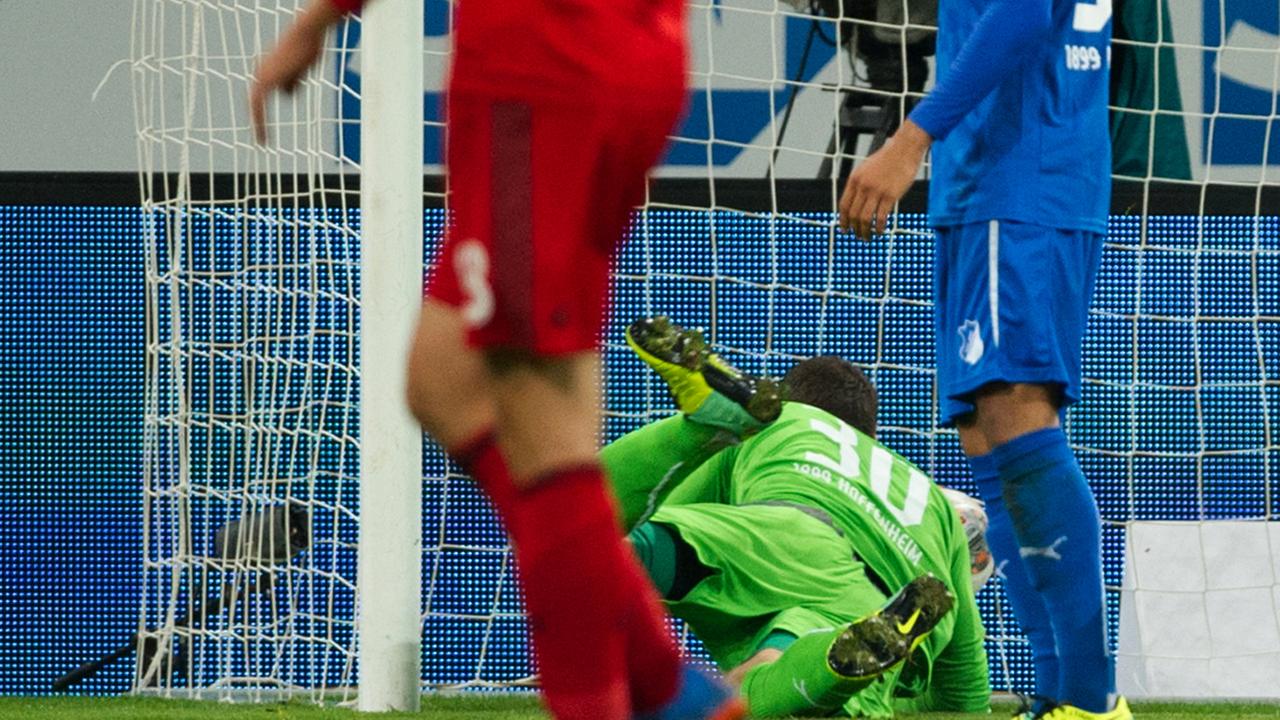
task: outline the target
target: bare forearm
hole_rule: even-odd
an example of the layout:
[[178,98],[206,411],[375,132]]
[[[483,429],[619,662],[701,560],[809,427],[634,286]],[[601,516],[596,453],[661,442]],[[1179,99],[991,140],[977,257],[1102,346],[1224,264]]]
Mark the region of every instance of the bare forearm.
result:
[[296,21],[296,25],[301,29],[318,32],[324,32],[341,20],[346,13],[358,8],[361,3],[353,3],[349,0],[311,0]]
[[346,12],[340,3],[350,4],[354,0],[311,0],[280,38],[276,45],[260,60],[250,91],[250,105],[251,121],[257,141],[264,144],[267,139],[267,99],[275,91],[291,92],[305,74],[323,53],[325,36],[329,28],[339,22]]
[[892,141],[903,145],[903,151],[919,165],[932,142],[932,137],[909,117],[908,117],[894,134]]

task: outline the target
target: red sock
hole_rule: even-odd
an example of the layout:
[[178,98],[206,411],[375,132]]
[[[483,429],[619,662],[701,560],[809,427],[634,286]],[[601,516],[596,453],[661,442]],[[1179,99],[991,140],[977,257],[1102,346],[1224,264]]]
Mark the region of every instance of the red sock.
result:
[[633,650],[630,628],[637,593],[646,588],[638,584],[634,558],[619,534],[616,514],[598,466],[586,466],[553,471],[519,496],[515,511],[517,533],[513,535],[540,672],[545,703],[558,720],[625,720],[631,717],[628,660]]
[[479,434],[450,454],[486,494],[493,505],[500,519],[509,526],[517,492],[505,459],[498,446],[496,433],[491,429]]
[[627,626],[627,661],[633,710],[643,713],[651,712],[663,706],[673,698],[678,688],[680,673],[680,654],[666,623],[666,614],[655,590],[628,546],[627,556],[633,590]]
[[[541,505],[550,505],[558,501],[544,501],[523,513],[515,513],[515,506],[521,496],[514,484],[493,432],[488,430],[452,454],[457,461],[487,494],[510,531],[516,515],[530,517],[536,529],[573,508],[581,517],[592,506],[606,508],[595,511],[608,517],[611,542],[621,545],[623,551],[614,568],[614,580],[626,591],[631,607],[623,612],[625,632],[621,646],[615,651],[623,654],[630,686],[630,701],[634,711],[647,712],[662,706],[674,696],[679,678],[679,654],[665,623],[665,615],[657,596],[635,558],[618,536],[616,512],[604,490],[603,477],[598,468],[580,468],[557,474],[576,476],[553,496],[570,496],[581,491],[585,497],[567,499],[564,507],[545,509]],[[518,552],[517,557],[522,569],[522,584],[528,597],[528,553]],[[546,652],[539,650],[545,687],[547,680],[547,663]],[[566,566],[572,588],[579,580],[572,566]],[[577,484],[594,485],[594,489],[572,490]],[[543,479],[539,486],[557,482],[556,476]],[[525,545],[530,540],[522,538],[517,541]],[[530,497],[537,497],[539,493],[529,492]]]

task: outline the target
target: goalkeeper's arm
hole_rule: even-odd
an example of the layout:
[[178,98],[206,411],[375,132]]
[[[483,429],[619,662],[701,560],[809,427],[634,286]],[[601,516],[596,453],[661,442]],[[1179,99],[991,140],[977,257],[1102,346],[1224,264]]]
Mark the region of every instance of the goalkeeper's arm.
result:
[[990,700],[989,668],[984,646],[985,632],[974,596],[973,581],[974,562],[968,550],[969,541],[959,522],[953,528],[952,548],[951,587],[956,596],[956,621],[950,641],[934,660],[928,688],[922,697],[895,703],[897,709],[904,712],[941,712],[988,713]]

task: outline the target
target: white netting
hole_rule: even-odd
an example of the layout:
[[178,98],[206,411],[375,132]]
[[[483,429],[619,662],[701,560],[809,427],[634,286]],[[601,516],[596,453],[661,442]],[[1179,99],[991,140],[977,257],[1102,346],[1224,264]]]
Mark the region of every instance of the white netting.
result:
[[323,688],[353,683],[353,619],[358,451],[356,346],[359,263],[352,194],[340,174],[338,126],[332,110],[337,95],[353,92],[333,82],[341,53],[327,51],[322,68],[289,98],[272,101],[271,148],[254,146],[244,106],[256,58],[294,17],[291,3],[137,1],[135,15],[133,71],[146,228],[147,340],[146,359],[144,591],[141,618],[147,650],[140,657],[138,685],[145,688]]
[[[277,102],[271,149],[253,148],[242,107],[253,57],[290,16],[268,1],[137,0],[135,72],[145,197],[154,219],[148,241],[148,537],[144,623],[190,641],[191,662],[175,686],[229,685],[248,675],[259,685],[337,686],[352,681],[350,642],[355,525],[354,363],[356,221],[337,169],[354,167],[359,73],[349,29],[295,100]],[[1118,191],[1085,350],[1086,401],[1068,417],[1069,432],[1103,509],[1113,631],[1117,631],[1125,544],[1163,531],[1137,522],[1174,521],[1160,548],[1194,539],[1181,563],[1199,570],[1180,576],[1167,567],[1130,572],[1131,609],[1180,608],[1196,616],[1195,632],[1142,632],[1122,649],[1124,662],[1162,662],[1207,668],[1274,667],[1280,549],[1274,537],[1280,452],[1273,422],[1280,416],[1280,142],[1276,105],[1280,67],[1277,7],[1261,0],[1118,4],[1113,62],[1120,89],[1114,100]],[[846,3],[845,23],[823,16],[839,4],[725,0],[689,4],[694,66],[690,110],[617,267],[615,313],[606,335],[609,438],[671,410],[663,390],[620,346],[620,328],[634,316],[661,312],[708,329],[719,351],[754,372],[781,373],[796,357],[836,352],[868,368],[879,386],[884,440],[949,485],[973,489],[954,434],[936,426],[931,293],[931,238],[923,215],[903,213],[888,236],[867,245],[833,232],[831,216],[848,156],[862,157],[885,120],[900,116],[903,91],[931,83],[928,3]],[[531,674],[507,544],[473,486],[436,451],[424,454],[424,686],[507,686]],[[230,572],[207,560],[217,526],[290,498],[311,508],[312,550],[266,569],[275,586],[188,630],[178,621],[207,588],[254,577],[246,561]],[[1027,688],[1030,654],[996,582],[980,598],[988,621],[995,686]],[[451,4],[426,0],[427,164],[438,163],[438,104]],[[1215,623],[1214,604],[1225,596],[1256,620],[1245,633]],[[429,254],[445,226],[438,196],[431,196],[424,222]],[[251,176],[211,203],[199,188],[227,186],[226,172]],[[291,192],[300,179],[327,192]],[[1222,554],[1249,538],[1249,553]],[[191,182],[157,183],[166,171]]]

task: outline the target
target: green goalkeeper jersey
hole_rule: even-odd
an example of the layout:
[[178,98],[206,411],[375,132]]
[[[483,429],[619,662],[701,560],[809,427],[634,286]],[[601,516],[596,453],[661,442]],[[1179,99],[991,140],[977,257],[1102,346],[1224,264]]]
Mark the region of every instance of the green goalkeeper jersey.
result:
[[[716,476],[720,502],[732,505],[789,503],[822,510],[853,544],[862,560],[895,590],[926,571],[954,584],[970,585],[966,564],[963,577],[953,577],[953,556],[962,551],[967,559],[967,543],[957,515],[929,477],[908,461],[824,410],[797,403],[787,403],[779,419],[741,444],[723,451],[700,469]],[[697,485],[699,479],[691,476],[685,485]]]
[[819,510],[843,534],[864,564],[892,593],[916,577],[928,572],[943,580],[957,598],[956,609],[937,626],[924,645],[932,665],[932,679],[903,677],[907,692],[924,692],[925,707],[965,708],[984,707],[989,690],[982,628],[971,586],[968,544],[960,519],[933,481],[913,464],[827,412],[808,405],[787,402],[779,419],[742,443],[715,454],[673,490],[663,506],[712,501],[729,505],[784,504]]

